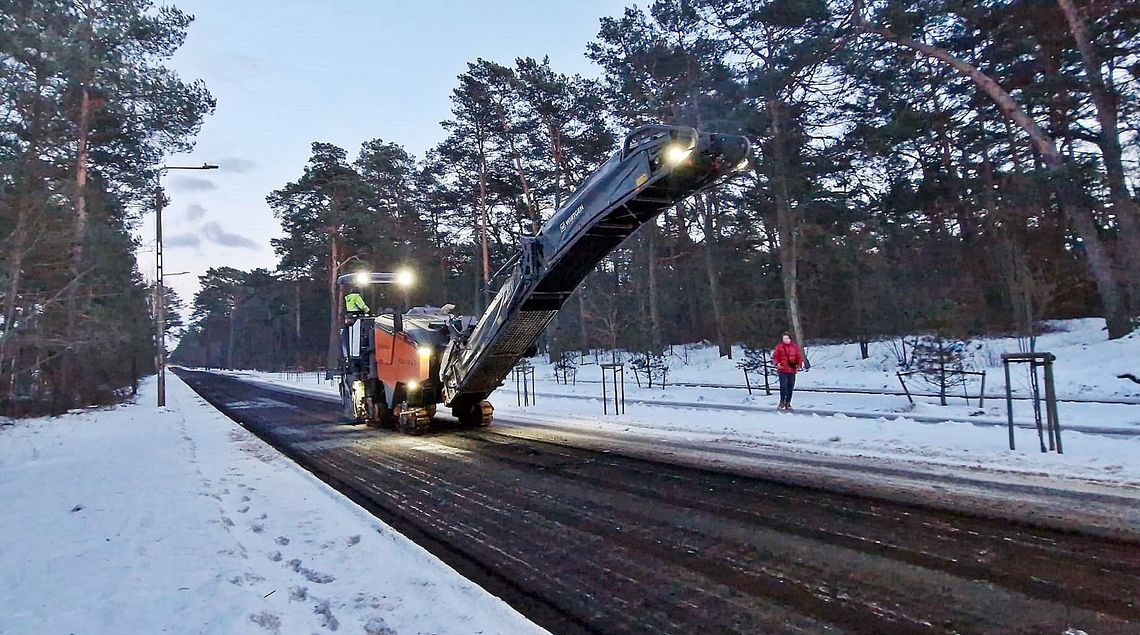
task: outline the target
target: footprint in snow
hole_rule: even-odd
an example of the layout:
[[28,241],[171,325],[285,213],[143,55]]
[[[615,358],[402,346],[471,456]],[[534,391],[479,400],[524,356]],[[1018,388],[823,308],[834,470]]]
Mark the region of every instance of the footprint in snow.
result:
[[387,611],[393,611],[396,607],[398,603],[386,602],[387,596],[371,596],[364,593],[357,593],[353,600],[353,607],[357,610],[362,610],[366,608],[377,609]]
[[248,572],[240,576],[234,576],[227,581],[236,586],[243,586],[244,583],[256,583],[263,582],[265,578],[254,573]]
[[281,621],[280,616],[266,611],[256,614],[251,614],[249,618],[251,622],[258,625],[264,629],[273,633],[280,633]]
[[314,614],[322,616],[322,626],[332,631],[336,631],[339,626],[339,621],[333,616],[330,605],[329,600],[325,600],[314,606]]
[[396,631],[390,628],[382,617],[377,616],[369,619],[364,625],[364,630],[366,635],[396,635]]
[[308,581],[318,584],[326,584],[335,581],[335,577],[328,574],[324,574],[302,566],[300,559],[292,559],[286,563],[286,567],[302,575]]
[[285,546],[289,544],[290,540],[286,537],[280,536],[275,539],[275,543],[281,546]]

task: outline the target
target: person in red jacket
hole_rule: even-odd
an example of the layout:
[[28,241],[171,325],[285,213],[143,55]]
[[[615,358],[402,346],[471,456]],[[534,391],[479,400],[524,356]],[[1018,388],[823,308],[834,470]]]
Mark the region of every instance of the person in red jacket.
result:
[[784,410],[791,410],[791,402],[797,371],[804,366],[804,358],[800,349],[793,340],[790,334],[785,332],[782,336],[782,340],[776,347],[773,353],[772,358],[778,372],[780,391],[780,404],[777,409]]

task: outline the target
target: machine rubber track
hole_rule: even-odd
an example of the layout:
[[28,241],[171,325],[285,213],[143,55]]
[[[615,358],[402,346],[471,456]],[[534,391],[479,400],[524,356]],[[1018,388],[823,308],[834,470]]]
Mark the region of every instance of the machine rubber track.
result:
[[493,405],[488,401],[484,400],[479,403],[480,411],[480,419],[478,423],[479,427],[486,427],[490,425],[493,419],[493,414],[494,410]]
[[486,427],[490,425],[493,419],[494,407],[489,401],[483,400],[478,402],[461,407],[457,407],[452,410],[453,414],[462,426],[473,427]]
[[401,432],[413,435],[420,435],[425,433],[429,429],[432,416],[431,412],[425,408],[406,408],[401,410],[398,416],[398,425]]

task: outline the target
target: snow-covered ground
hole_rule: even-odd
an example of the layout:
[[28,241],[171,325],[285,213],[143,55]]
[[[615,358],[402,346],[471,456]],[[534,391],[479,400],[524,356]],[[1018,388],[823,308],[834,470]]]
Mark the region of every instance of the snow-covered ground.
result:
[[[240,633],[348,632],[381,633],[522,633],[542,631],[208,406],[175,376],[169,374],[168,407],[156,410],[150,383],[134,404],[53,418],[0,423],[0,571],[6,584],[0,599],[0,633],[151,632]],[[499,420],[519,426],[562,426],[605,439],[627,436],[698,447],[705,453],[781,452],[849,461],[907,465],[1012,480],[1140,496],[1140,405],[1063,402],[1060,406],[1065,454],[1041,454],[1034,429],[1017,429],[1018,450],[1008,451],[1004,400],[988,399],[983,409],[959,399],[943,408],[933,398],[918,398],[912,407],[902,395],[799,392],[794,414],[775,412],[776,397],[734,388],[638,388],[627,370],[625,415],[603,415],[599,366],[581,366],[577,385],[558,384],[549,366],[536,359],[538,403],[515,406],[516,385],[510,380],[493,396]],[[1055,353],[1059,397],[1140,401],[1140,386],[1115,378],[1120,373],[1140,374],[1140,335],[1107,342],[1097,320],[1060,323],[1065,330],[1042,336],[1037,349]],[[798,381],[803,388],[893,389],[898,386],[889,344],[875,344],[870,360],[859,359],[857,345],[809,348],[814,367]],[[707,347],[676,347],[671,381],[727,385],[743,384],[739,369]],[[244,379],[337,399],[335,386],[313,374],[234,373]],[[987,393],[1003,392],[1000,352],[1018,349],[1016,340],[997,339],[971,345],[977,367],[988,369]],[[1015,410],[1020,425],[1033,421],[1027,401]],[[1024,375],[1013,386],[1024,394]]]
[[[1046,476],[1095,482],[1132,489],[1140,487],[1140,405],[1062,402],[1059,406],[1064,454],[1041,453],[1030,401],[1014,401],[1017,450],[1009,451],[1005,399],[986,399],[983,409],[958,397],[944,408],[932,397],[916,397],[913,405],[903,395],[797,392],[794,413],[777,413],[778,393],[768,397],[760,390],[748,395],[735,361],[717,358],[715,347],[676,347],[670,381],[728,385],[741,384],[740,388],[686,387],[638,388],[630,371],[626,370],[626,412],[622,415],[603,415],[601,369],[595,365],[579,366],[576,386],[556,383],[553,369],[540,358],[534,359],[538,401],[533,406],[516,406],[518,388],[512,378],[492,397],[498,418],[537,423],[552,422],[607,434],[649,434],[676,441],[692,441],[723,446],[770,448],[821,455],[959,468],[976,473]],[[1125,372],[1140,374],[1140,334],[1109,342],[1102,331],[1103,320],[1072,320],[1051,325],[1058,330],[1040,337],[1036,349],[1056,354],[1056,386],[1060,398],[1140,399],[1140,385],[1115,378]],[[799,388],[898,388],[895,361],[886,343],[873,345],[870,359],[860,360],[857,344],[811,347],[813,369],[798,378]],[[1005,391],[1000,353],[1019,350],[1016,339],[988,339],[970,345],[976,368],[987,370],[987,394]],[[280,385],[335,398],[336,387],[316,374],[238,373],[246,379]],[[1016,390],[1025,394],[1028,383],[1024,368],[1012,381]]]
[[112,409],[94,409],[61,417],[0,423],[0,579],[0,634],[126,633],[312,633],[333,631],[374,635],[401,633],[541,633],[541,629],[319,481],[205,403],[174,375],[169,375],[167,408],[154,407],[153,381],[145,385],[136,403]]
[[[1140,377],[1140,330],[1117,340],[1108,341],[1102,318],[1081,319],[1045,322],[1044,326],[1051,331],[1037,337],[1034,350],[1056,354],[1055,383],[1059,399],[1070,398],[1140,401],[1140,384],[1117,377],[1128,372]],[[858,343],[807,347],[807,352],[813,367],[803,385],[810,386],[899,391],[901,387],[897,378],[899,339],[871,342],[868,360],[860,359]],[[681,347],[674,347],[674,363],[669,380],[683,382],[710,382],[715,378],[731,384],[743,385],[743,375],[734,365],[742,356],[741,349],[734,349],[735,360],[718,358],[714,347],[686,351]],[[1015,338],[987,338],[967,342],[967,353],[972,370],[986,370],[986,395],[1004,396],[1005,384],[1000,354],[1022,352],[1028,341]],[[1011,383],[1015,395],[1027,395],[1030,388],[1023,365],[1021,371],[1014,374]],[[914,379],[909,387],[913,391],[929,392],[931,388]],[[976,396],[979,386],[976,377],[969,386],[969,394]]]

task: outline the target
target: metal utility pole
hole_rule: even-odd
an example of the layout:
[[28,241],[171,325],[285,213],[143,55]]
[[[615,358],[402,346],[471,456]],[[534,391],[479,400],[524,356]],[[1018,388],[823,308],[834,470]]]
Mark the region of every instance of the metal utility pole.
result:
[[161,181],[162,176],[169,170],[205,170],[218,169],[218,165],[204,164],[200,166],[160,166],[156,175],[156,287],[157,291],[155,303],[156,323],[156,362],[158,390],[157,395],[157,407],[165,407],[165,290],[163,280],[163,251],[162,228],[162,211],[164,207],[164,199]]

